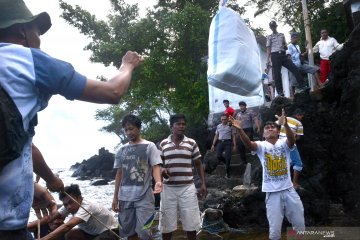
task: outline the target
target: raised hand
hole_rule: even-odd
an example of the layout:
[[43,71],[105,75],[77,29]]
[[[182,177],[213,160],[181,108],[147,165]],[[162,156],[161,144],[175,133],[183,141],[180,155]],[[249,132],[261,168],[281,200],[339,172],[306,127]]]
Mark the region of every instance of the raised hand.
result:
[[275,116],[278,120],[279,125],[283,125],[286,124],[287,120],[285,114],[284,108],[282,108],[282,114],[281,116],[275,115]]
[[129,51],[123,56],[122,60],[122,64],[125,65],[131,65],[135,68],[141,64],[144,60],[145,59],[136,52]]
[[229,121],[231,122],[232,126],[238,129],[241,129],[242,128],[242,124],[241,120],[238,120],[233,117],[234,116],[229,116]]

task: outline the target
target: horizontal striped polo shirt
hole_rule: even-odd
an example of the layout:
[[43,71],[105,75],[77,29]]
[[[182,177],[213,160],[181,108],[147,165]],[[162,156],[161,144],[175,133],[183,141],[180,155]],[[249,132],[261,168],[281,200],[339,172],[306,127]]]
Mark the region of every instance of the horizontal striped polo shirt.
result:
[[170,176],[168,179],[164,179],[164,184],[173,185],[184,185],[193,183],[193,178],[192,161],[201,158],[201,154],[198,147],[197,143],[192,139],[185,136],[178,147],[171,139],[171,135],[162,141],[159,146],[164,164],[164,166],[168,171]]

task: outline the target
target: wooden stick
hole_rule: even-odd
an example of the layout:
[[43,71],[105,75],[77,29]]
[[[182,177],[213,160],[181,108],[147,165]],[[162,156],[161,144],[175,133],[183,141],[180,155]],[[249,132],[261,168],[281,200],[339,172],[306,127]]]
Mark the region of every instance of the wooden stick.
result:
[[91,216],[94,217],[95,221],[96,220],[103,226],[107,229],[119,239],[121,239],[119,235],[114,232],[113,230],[108,227],[97,218],[91,213],[88,210],[81,206],[81,204],[76,201],[73,197],[64,191],[65,195],[69,197],[70,199],[76,203]]
[[38,236],[38,240],[40,240],[41,236],[40,238],[40,230],[41,232],[40,227],[40,219],[38,219],[37,224]]

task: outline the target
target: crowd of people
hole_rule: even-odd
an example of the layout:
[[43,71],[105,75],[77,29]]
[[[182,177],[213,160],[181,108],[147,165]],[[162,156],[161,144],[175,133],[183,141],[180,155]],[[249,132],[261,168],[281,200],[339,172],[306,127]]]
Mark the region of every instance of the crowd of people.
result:
[[[171,115],[169,119],[171,134],[160,142],[159,146],[141,137],[141,120],[138,116],[130,114],[122,119],[122,128],[129,142],[120,147],[115,158],[114,168],[117,172],[115,182],[112,210],[118,213],[118,220],[107,208],[84,198],[78,185],[64,186],[62,180],[51,172],[38,148],[32,143],[33,129],[37,123],[36,118],[38,112],[46,108],[51,95],[59,94],[70,100],[76,99],[96,103],[118,103],[129,87],[133,70],[144,61],[138,53],[129,51],[123,57],[118,74],[106,82],[92,80],[75,71],[71,64],[51,57],[40,49],[40,35],[44,34],[51,26],[50,16],[45,12],[33,15],[22,0],[1,0],[0,5],[1,12],[0,23],[0,80],[1,100],[16,106],[18,110],[11,112],[13,119],[22,119],[11,126],[1,119],[2,130],[17,134],[19,139],[11,157],[1,159],[7,162],[0,165],[0,240],[33,239],[29,231],[36,232],[44,239],[117,239],[122,236],[131,239],[152,239],[148,224],[157,211],[159,215],[159,229],[164,240],[170,240],[180,218],[188,239],[194,240],[201,227],[200,211],[197,197],[206,198],[207,191],[201,153],[195,140],[185,136],[187,120],[184,114]],[[305,226],[303,205],[295,189],[299,186],[298,177],[302,167],[302,161],[295,143],[303,134],[302,118],[304,114],[299,108],[294,112],[292,117],[285,117],[284,109],[276,122],[266,122],[261,132],[260,121],[255,113],[247,108],[246,102],[240,100],[238,113],[231,107],[228,100],[223,100],[225,110],[217,127],[211,150],[217,152],[218,159],[226,164],[226,178],[230,178],[230,165],[232,151],[238,151],[243,164],[247,163],[246,149],[256,152],[263,167],[262,191],[266,193],[266,212],[270,227],[269,239],[280,239],[282,222],[285,215],[296,230],[303,230]],[[291,42],[287,47],[284,34],[277,32],[277,23],[271,20],[270,27],[273,33],[267,37],[267,75],[263,77],[269,80],[265,83],[270,87],[274,81],[278,96],[284,96],[280,69],[283,65],[293,73],[296,83],[296,92],[304,91],[306,87],[301,71],[317,75],[318,68],[302,63],[300,56],[304,55],[297,44],[298,33],[291,33]],[[319,52],[321,57],[319,83],[325,84],[329,70],[329,58],[333,52],[341,47],[334,38],[329,37],[328,33],[324,28],[321,32],[321,39],[312,49]],[[56,202],[47,189],[33,182],[33,172],[46,181],[48,189],[59,193],[63,206],[57,210]],[[197,172],[201,183],[199,193],[194,184],[193,165]],[[39,220],[28,223],[30,207],[33,207]],[[154,208],[154,194],[161,194],[160,210]],[[254,135],[258,135],[262,132],[263,141],[254,141]],[[1,134],[1,142],[9,143],[6,134]],[[290,165],[293,165],[294,176],[291,180]],[[271,88],[268,95],[272,98],[276,95]],[[41,225],[40,233],[37,225]],[[268,78],[273,75],[273,81]]]

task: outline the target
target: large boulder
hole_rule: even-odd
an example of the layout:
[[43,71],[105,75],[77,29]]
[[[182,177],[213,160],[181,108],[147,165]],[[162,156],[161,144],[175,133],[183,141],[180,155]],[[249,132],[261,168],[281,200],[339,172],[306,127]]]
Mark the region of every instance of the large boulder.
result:
[[90,183],[90,185],[95,186],[108,185],[109,181],[104,179],[99,179],[101,180],[94,180],[94,181]]
[[214,171],[219,163],[219,162],[216,156],[216,152],[211,152],[213,151],[208,150],[205,155],[204,158],[205,172],[210,174],[211,173]]
[[71,177],[76,177],[79,179],[83,179],[102,178],[106,180],[114,180],[116,173],[113,169],[114,161],[114,155],[104,148],[100,148],[98,155],[93,156],[87,160],[84,160],[81,164],[77,163],[69,169],[74,171]]

